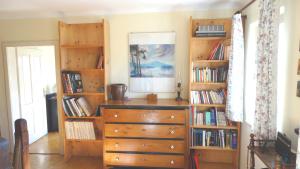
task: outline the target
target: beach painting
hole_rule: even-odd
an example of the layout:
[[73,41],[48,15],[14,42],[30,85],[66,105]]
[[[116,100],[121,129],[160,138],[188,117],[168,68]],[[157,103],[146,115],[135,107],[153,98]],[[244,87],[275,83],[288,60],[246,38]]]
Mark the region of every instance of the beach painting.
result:
[[145,77],[174,77],[175,75],[174,59],[175,45],[173,44],[151,44],[139,45],[133,44],[135,45],[130,45],[130,77],[142,78]]
[[176,72],[175,67],[175,33],[171,32],[172,33],[133,33],[129,35],[129,62],[130,90],[136,92],[171,92],[175,90],[175,76]]

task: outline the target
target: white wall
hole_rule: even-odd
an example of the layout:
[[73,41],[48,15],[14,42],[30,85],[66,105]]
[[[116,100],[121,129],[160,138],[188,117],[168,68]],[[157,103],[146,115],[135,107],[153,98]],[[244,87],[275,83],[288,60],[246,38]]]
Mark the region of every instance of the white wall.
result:
[[[222,18],[231,17],[233,13],[233,10],[217,10],[215,11],[200,11],[196,12],[192,11],[173,12],[161,13],[134,14],[105,16],[110,26],[110,68],[111,68],[109,78],[112,83],[123,83],[128,84],[129,77],[128,60],[128,34],[131,32],[144,32],[167,31],[176,31],[176,60],[177,72],[180,71],[183,77],[184,97],[187,97],[188,75],[188,35],[189,17],[192,16],[196,18]],[[92,22],[99,21],[103,18],[99,16],[92,16],[90,17],[55,18],[37,19],[2,20],[0,20],[0,39],[1,43],[6,42],[43,41],[47,41],[51,40],[58,41],[58,21],[61,20],[69,22]],[[1,116],[0,123],[3,135],[8,138],[9,136],[7,132],[8,125],[6,117],[8,112],[6,102],[4,70],[3,55],[1,50],[0,52],[0,118]],[[161,94],[158,97],[175,97],[175,94],[171,93]],[[129,93],[129,97],[146,97],[144,95]]]

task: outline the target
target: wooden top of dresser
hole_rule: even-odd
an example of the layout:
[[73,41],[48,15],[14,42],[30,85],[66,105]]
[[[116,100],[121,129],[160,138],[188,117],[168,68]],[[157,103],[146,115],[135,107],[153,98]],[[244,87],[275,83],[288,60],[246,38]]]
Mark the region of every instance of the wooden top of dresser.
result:
[[174,100],[176,99],[159,99],[155,102],[150,102],[145,99],[127,99],[129,100],[121,101],[115,101],[109,100],[101,104],[100,105],[100,106],[105,108],[128,109],[165,109],[188,109],[190,106],[188,102],[189,101],[182,101],[178,102]]

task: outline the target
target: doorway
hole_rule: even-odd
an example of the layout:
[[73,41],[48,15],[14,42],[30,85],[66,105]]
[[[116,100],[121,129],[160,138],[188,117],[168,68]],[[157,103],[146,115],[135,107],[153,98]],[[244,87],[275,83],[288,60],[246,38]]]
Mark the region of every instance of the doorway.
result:
[[28,128],[30,149],[29,147],[29,152],[33,154],[37,153],[48,154],[56,154],[60,153],[58,123],[58,115],[56,107],[56,80],[55,57],[55,45],[45,45],[37,46],[5,46],[7,70],[7,90],[9,94],[9,105],[11,120],[12,131],[14,131],[14,126],[13,124],[15,120],[21,118],[26,119]]

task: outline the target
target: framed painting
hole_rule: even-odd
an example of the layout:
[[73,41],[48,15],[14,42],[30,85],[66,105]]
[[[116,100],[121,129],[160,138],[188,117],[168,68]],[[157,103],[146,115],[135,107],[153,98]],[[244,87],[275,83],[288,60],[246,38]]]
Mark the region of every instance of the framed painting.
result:
[[159,33],[129,33],[129,69],[130,74],[129,87],[130,91],[135,92],[175,92],[175,76],[176,72],[175,67],[175,32],[165,32]]

